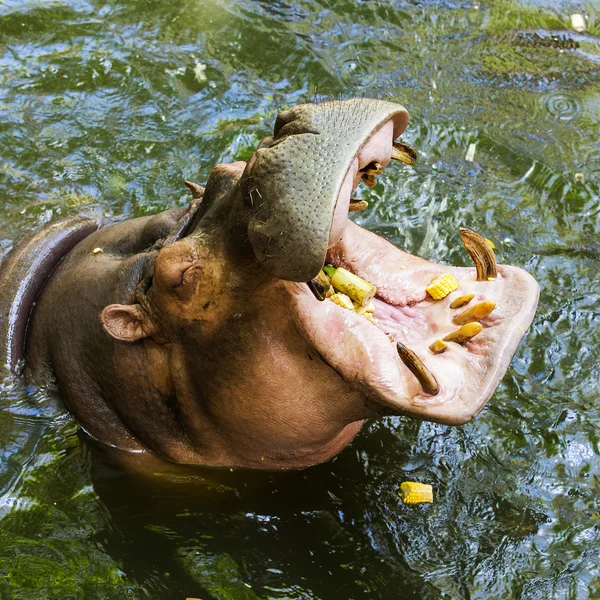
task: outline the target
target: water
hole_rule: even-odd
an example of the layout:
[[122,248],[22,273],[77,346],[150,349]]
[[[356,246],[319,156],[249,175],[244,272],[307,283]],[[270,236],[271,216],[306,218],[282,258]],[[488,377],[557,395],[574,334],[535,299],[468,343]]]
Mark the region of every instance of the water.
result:
[[[600,599],[600,402],[598,395],[600,340],[600,12],[592,3],[554,0],[524,2],[464,0],[389,2],[337,0],[267,1],[5,1],[0,2],[0,247],[3,255],[23,233],[64,214],[144,215],[187,203],[184,177],[203,183],[216,162],[247,159],[283,107],[318,97],[378,96],[402,102],[413,115],[404,139],[420,151],[418,167],[389,169],[369,196],[372,208],[357,221],[426,258],[467,265],[458,237],[458,225],[470,226],[494,240],[500,260],[526,267],[542,285],[540,310],[497,394],[477,420],[457,429],[393,417],[369,424],[347,450],[327,464],[298,473],[280,474],[185,472],[142,479],[125,473],[85,440],[61,406],[25,382],[6,382],[0,394],[0,597],[5,598],[207,598],[222,599],[471,598]],[[433,483],[436,500],[432,506],[404,507],[396,495],[398,483],[409,478]],[[569,31],[570,13],[588,14],[586,32]],[[470,144],[475,144],[474,162],[465,160]]]

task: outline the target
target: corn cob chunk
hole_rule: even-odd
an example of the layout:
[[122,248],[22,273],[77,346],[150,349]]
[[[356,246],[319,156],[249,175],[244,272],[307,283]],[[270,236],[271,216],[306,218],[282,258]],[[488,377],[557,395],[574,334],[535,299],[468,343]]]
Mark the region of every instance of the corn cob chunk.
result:
[[399,494],[404,503],[406,504],[433,503],[433,491],[431,485],[417,482],[403,482],[400,486],[400,490]]
[[447,344],[442,340],[439,339],[435,341],[428,348],[435,354],[439,354],[443,352],[447,349]]
[[362,306],[368,305],[371,300],[375,295],[377,288],[360,277],[341,267],[337,268],[330,266],[325,266],[323,270],[330,276],[331,285],[338,291],[350,297],[353,301]]
[[443,298],[458,288],[458,283],[454,277],[449,273],[445,273],[432,281],[426,289],[427,292],[436,300]]
[[342,307],[350,310],[354,310],[354,306],[351,299],[345,294],[339,292],[329,296],[329,300]]

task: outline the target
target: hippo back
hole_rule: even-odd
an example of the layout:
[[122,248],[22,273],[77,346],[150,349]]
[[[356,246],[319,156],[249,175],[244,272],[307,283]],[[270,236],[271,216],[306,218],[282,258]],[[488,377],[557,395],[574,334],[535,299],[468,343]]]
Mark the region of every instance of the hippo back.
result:
[[0,369],[3,375],[18,372],[20,362],[24,357],[25,334],[32,309],[37,298],[51,274],[60,262],[77,243],[98,229],[98,223],[91,219],[79,217],[71,217],[51,223],[40,230],[27,235],[16,245],[0,266]]

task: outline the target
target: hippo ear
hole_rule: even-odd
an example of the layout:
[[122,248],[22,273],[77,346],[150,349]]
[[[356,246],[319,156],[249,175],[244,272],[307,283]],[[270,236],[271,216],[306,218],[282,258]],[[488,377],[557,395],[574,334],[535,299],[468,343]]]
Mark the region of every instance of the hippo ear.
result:
[[133,342],[156,333],[156,327],[144,313],[139,304],[126,305],[120,304],[113,304],[106,307],[101,314],[101,321],[106,331],[114,338],[122,341]]

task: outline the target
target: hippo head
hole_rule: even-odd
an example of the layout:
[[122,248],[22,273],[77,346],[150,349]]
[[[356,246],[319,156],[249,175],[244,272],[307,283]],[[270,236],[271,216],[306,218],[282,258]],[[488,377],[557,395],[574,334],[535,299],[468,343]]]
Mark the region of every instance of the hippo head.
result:
[[[156,447],[149,432],[132,431],[145,445],[172,460],[222,466],[291,468],[307,466],[330,458],[348,444],[366,417],[404,415],[451,425],[463,424],[479,414],[499,383],[536,309],[539,288],[531,276],[519,268],[498,265],[485,241],[465,229],[464,240],[477,265],[469,268],[438,265],[409,254],[348,220],[352,192],[362,180],[369,186],[394,157],[409,164],[415,159],[411,149],[394,141],[405,129],[409,115],[402,106],[378,100],[363,99],[299,105],[278,115],[273,136],[261,143],[249,162],[218,166],[211,172],[200,208],[185,235],[165,243],[156,256],[152,272],[137,289],[135,303],[107,305],[101,316],[104,328],[122,348],[143,346],[150,368],[149,380],[175,406],[185,430],[186,442]],[[342,307],[311,286],[325,264],[345,268],[378,288],[369,310]],[[443,299],[435,300],[425,291],[431,281],[449,272],[459,287]],[[476,323],[459,332],[465,323]]]

